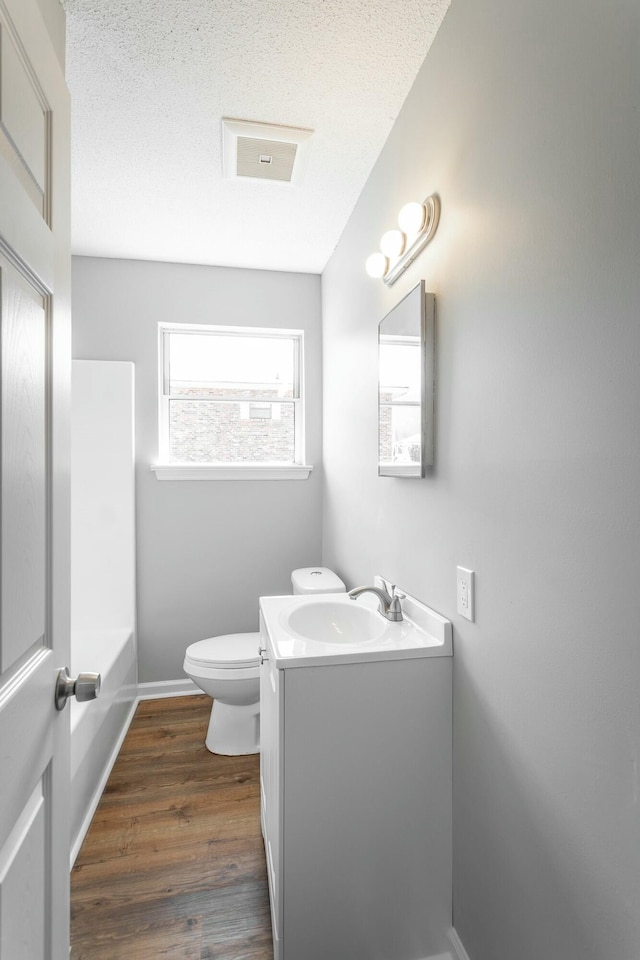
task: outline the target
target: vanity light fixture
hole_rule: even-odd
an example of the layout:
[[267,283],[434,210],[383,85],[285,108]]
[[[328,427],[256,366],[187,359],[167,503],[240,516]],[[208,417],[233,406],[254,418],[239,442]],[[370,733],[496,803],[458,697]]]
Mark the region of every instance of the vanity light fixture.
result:
[[366,262],[366,271],[372,278],[382,278],[388,286],[392,285],[433,237],[438,226],[440,210],[439,198],[435,194],[428,197],[423,203],[409,202],[402,207],[398,216],[398,229],[388,230],[382,237],[380,243],[380,251],[370,255]]

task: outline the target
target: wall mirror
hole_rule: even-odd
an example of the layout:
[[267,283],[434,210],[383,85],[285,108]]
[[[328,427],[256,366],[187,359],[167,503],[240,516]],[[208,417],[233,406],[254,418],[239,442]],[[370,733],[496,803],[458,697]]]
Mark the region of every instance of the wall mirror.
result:
[[379,362],[379,476],[420,478],[424,476],[424,467],[433,464],[434,378],[435,296],[425,292],[424,281],[420,281],[379,323],[378,338]]

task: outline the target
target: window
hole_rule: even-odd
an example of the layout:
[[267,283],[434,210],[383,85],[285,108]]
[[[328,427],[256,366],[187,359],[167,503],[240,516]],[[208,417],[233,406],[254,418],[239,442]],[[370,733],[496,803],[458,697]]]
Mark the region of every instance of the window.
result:
[[236,327],[200,326],[160,324],[160,467],[154,468],[158,477],[260,476],[293,478],[300,475],[304,461],[303,436],[304,417],[302,385],[303,333],[299,331]]

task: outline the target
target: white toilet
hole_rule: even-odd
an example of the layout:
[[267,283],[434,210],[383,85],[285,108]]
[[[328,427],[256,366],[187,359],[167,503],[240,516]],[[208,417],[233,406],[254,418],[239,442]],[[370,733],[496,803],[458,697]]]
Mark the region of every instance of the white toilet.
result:
[[[259,632],[218,636],[195,642],[186,649],[183,669],[196,685],[214,699],[205,745],[211,752],[224,755],[241,755],[258,753],[260,745],[259,736]],[[310,567],[294,570],[291,576],[293,595],[339,593],[345,592],[346,586],[334,572],[325,567]]]

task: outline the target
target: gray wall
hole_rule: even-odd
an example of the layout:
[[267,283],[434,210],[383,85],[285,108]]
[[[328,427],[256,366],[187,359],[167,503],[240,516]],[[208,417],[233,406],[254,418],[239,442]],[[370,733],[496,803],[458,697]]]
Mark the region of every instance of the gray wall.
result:
[[[636,960],[640,955],[640,824],[638,751],[640,742],[640,522],[640,169],[640,6],[636,0],[455,0],[323,277],[324,381],[324,560],[350,582],[370,581],[375,572],[389,577],[454,621],[454,921],[472,960]],[[422,481],[376,477],[376,323],[422,276],[438,298],[436,465]],[[364,261],[403,203],[435,191],[442,197],[442,221],[433,243],[390,291],[364,274]],[[477,619],[473,625],[456,615],[455,576],[457,563],[477,572]]]
[[[136,364],[136,448],[138,632],[140,682],[183,678],[182,661],[186,645],[207,636],[258,629],[258,596],[290,592],[290,570],[319,562],[321,549],[321,398],[320,279],[312,275],[79,257],[73,260],[73,352],[76,359],[131,360]],[[307,461],[316,467],[307,481],[158,481],[148,467],[158,459],[158,388],[157,325],[161,321],[298,328],[305,331],[307,405]]]

